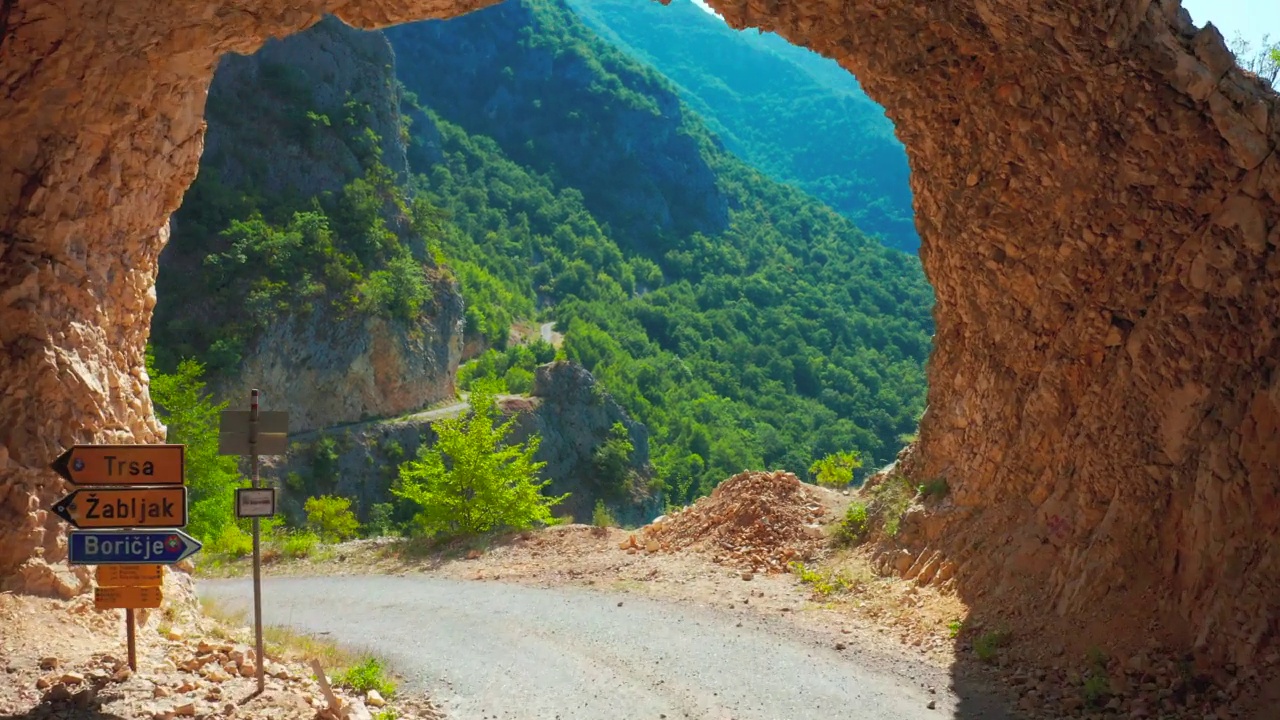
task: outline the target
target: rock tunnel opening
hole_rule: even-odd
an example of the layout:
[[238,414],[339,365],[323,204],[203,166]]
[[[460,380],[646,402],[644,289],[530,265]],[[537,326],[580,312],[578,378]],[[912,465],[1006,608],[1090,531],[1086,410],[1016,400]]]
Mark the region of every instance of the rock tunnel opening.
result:
[[[711,3],[733,27],[761,27],[840,62],[886,110],[908,150],[923,264],[937,295],[935,348],[920,439],[900,464],[914,478],[946,477],[954,493],[946,509],[908,519],[900,542],[922,556],[940,553],[955,563],[961,593],[991,599],[1023,598],[1010,612],[1052,613],[1085,636],[1138,645],[1153,636],[1247,662],[1276,639],[1280,576],[1280,486],[1280,386],[1276,382],[1280,260],[1280,105],[1274,91],[1238,70],[1216,29],[1194,27],[1175,0],[1075,5],[1019,0],[970,0],[951,4],[864,1],[834,7],[813,3]],[[0,573],[7,588],[72,592],[58,520],[42,509],[63,489],[46,464],[74,442],[149,442],[159,435],[146,392],[143,358],[166,223],[194,176],[202,146],[205,92],[219,57],[310,26],[327,11],[360,28],[462,14],[482,2],[267,3],[253,12],[176,3],[96,4],[74,14],[57,1],[10,7],[0,66],[0,135],[8,145],[0,160],[0,346]]]

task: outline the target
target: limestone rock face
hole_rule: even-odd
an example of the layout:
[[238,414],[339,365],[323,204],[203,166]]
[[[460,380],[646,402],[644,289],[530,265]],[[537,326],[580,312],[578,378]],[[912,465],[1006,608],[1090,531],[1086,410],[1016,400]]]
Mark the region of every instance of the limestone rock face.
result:
[[[937,2],[711,0],[732,25],[768,28],[840,61],[886,109],[909,153],[924,267],[937,292],[935,350],[915,469],[948,480],[956,507],[930,540],[953,559],[962,593],[1022,594],[1026,605],[1086,621],[1121,607],[1154,621],[1152,633],[1247,659],[1274,638],[1280,607],[1280,372],[1280,154],[1280,99],[1234,66],[1217,29],[1193,27],[1176,0],[1049,2],[1042,0],[961,0]],[[308,27],[329,11],[362,28],[460,14],[486,3],[479,0],[275,0],[223,3],[38,0],[4,5],[0,49],[0,358],[0,576],[22,587],[33,569],[62,558],[62,530],[44,509],[62,488],[45,466],[63,447],[77,441],[153,441],[158,431],[148,402],[142,358],[165,224],[195,172],[202,142],[204,95],[218,57]]]
[[[662,513],[661,495],[648,489],[647,482],[652,475],[649,457],[648,428],[632,419],[583,366],[572,362],[558,361],[536,368],[533,395],[537,402],[536,412],[519,414],[513,439],[522,440],[534,434],[542,438],[537,459],[546,462],[544,476],[553,480],[547,492],[557,495],[567,493],[571,495],[556,510],[557,514],[568,512],[579,522],[590,522],[596,499],[604,499],[621,524],[643,525]],[[610,488],[593,465],[594,452],[609,436],[614,423],[622,423],[633,446],[630,470],[634,475],[626,488]]]
[[412,323],[374,316],[332,317],[332,312],[320,311],[304,317],[286,317],[272,324],[258,341],[234,379],[218,383],[217,396],[229,400],[233,408],[247,407],[250,389],[260,389],[263,409],[289,411],[290,432],[301,432],[378,417],[393,417],[455,396],[454,380],[462,352],[463,302],[452,281],[437,279],[431,311]]

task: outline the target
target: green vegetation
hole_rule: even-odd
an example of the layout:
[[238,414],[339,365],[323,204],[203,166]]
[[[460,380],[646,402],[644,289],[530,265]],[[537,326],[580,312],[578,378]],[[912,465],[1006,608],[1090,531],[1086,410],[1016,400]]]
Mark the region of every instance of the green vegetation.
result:
[[359,523],[350,509],[351,500],[344,497],[326,496],[307,498],[304,507],[308,525],[319,537],[321,541],[328,543],[341,542],[355,537],[359,530]]
[[333,677],[334,684],[354,690],[362,694],[375,690],[385,698],[393,697],[398,687],[379,659],[373,656],[366,656],[356,663]]
[[927,499],[939,499],[947,496],[950,490],[949,486],[945,478],[936,478],[918,486],[918,494]]
[[1240,67],[1255,74],[1266,82],[1274,85],[1280,76],[1280,43],[1274,43],[1270,41],[1270,35],[1264,34],[1256,46],[1241,34],[1237,32],[1228,43],[1229,48],[1234,55]]
[[860,583],[846,573],[826,568],[818,568],[810,567],[801,562],[793,561],[788,566],[791,572],[796,575],[801,582],[810,585],[816,594],[822,597],[826,597],[838,593],[850,592],[858,588]]
[[836,529],[836,539],[841,542],[849,544],[857,544],[863,541],[870,529],[867,504],[855,500],[847,509],[844,517]]
[[243,549],[242,540],[252,542],[248,537],[241,538],[235,525],[234,503],[235,489],[242,484],[235,457],[218,455],[218,426],[220,414],[228,403],[216,404],[205,389],[203,365],[189,358],[179,363],[171,375],[156,369],[154,357],[149,348],[146,357],[151,397],[158,418],[167,428],[166,442],[185,445],[184,457],[186,486],[188,490],[188,523],[185,530],[201,541],[217,548],[224,546],[227,551],[237,553]]
[[601,528],[617,527],[618,523],[611,511],[607,507],[602,499],[597,501],[593,511],[592,520],[593,526]]
[[[255,84],[216,83],[209,100],[210,121],[239,134],[211,149],[176,219],[166,261],[161,283],[154,330],[158,367],[171,372],[184,357],[200,357],[214,373],[234,373],[267,324],[279,317],[379,315],[410,324],[430,305],[434,278],[451,274],[465,297],[466,336],[492,347],[460,371],[462,388],[496,381],[505,393],[531,390],[534,368],[557,355],[546,343],[507,347],[508,330],[518,321],[553,321],[566,338],[560,355],[583,364],[649,433],[650,456],[669,503],[685,504],[743,468],[789,468],[809,480],[822,469],[815,461],[859,448],[858,461],[888,461],[922,412],[933,300],[917,258],[885,249],[842,216],[794,188],[774,182],[730,154],[680,100],[670,82],[594,36],[559,0],[522,0],[451,20],[390,29],[405,87],[386,90],[402,109],[398,135],[377,136],[372,100],[357,87],[320,94],[304,70],[263,62]],[[450,518],[446,500],[458,463],[420,458],[404,464],[398,505],[359,509],[371,532],[396,532],[407,519],[405,504],[417,503],[416,530],[433,534],[504,525],[511,517]],[[607,503],[636,489],[622,459],[632,457],[631,437],[616,431],[596,453],[597,494]],[[334,493],[341,439],[313,442],[311,469],[285,480],[295,498]],[[307,192],[276,178],[281,168],[257,156],[259,132],[327,176],[329,191]],[[407,142],[408,177],[390,171],[383,150],[395,139]],[[234,556],[244,539],[229,530],[222,544]],[[339,32],[327,21],[313,32]],[[460,43],[480,52],[454,53]]]
[[882,109],[865,95],[855,78],[834,61],[754,29],[736,31],[687,0],[676,0],[666,7],[623,0],[569,0],[576,13],[605,38],[660,71],[679,87],[680,97],[699,114],[729,149],[776,180],[794,184],[844,214],[866,232],[882,235],[889,246],[914,252],[919,244],[914,225],[906,155]]
[[[445,23],[405,26],[388,31],[401,61],[400,75],[439,130],[443,161],[425,169],[418,186],[443,217],[439,250],[461,280],[469,306],[483,313],[485,338],[502,348],[509,319],[527,316],[536,301],[565,334],[564,355],[585,365],[631,415],[649,428],[653,463],[673,502],[686,503],[744,467],[785,467],[805,476],[815,459],[856,446],[869,463],[891,459],[899,436],[914,431],[923,402],[933,300],[916,258],[884,249],[837,214],[801,193],[770,181],[718,147],[718,142],[677,99],[666,81],[600,42],[557,2],[530,0],[487,9]],[[664,134],[677,122],[679,142],[660,148],[714,178],[716,185],[695,187],[640,165],[623,175],[643,177],[653,186],[632,195],[637,207],[617,207],[625,189],[596,171],[609,162],[584,163],[583,156],[614,158],[621,132]],[[592,58],[590,82],[529,75],[547,53]],[[694,195],[706,202],[679,215],[702,228],[645,225],[651,206]],[[496,354],[469,364],[463,379],[502,378],[521,362]],[[510,96],[509,115],[489,116],[475,85],[502,87]],[[452,47],[463,40],[485,43],[484,62],[458,71]],[[613,129],[623,106],[638,114],[634,130]],[[655,97],[672,117],[653,115],[634,93]],[[580,128],[585,135],[570,146],[566,128]],[[716,201],[729,208],[724,219],[712,217]]]
[[958,618],[948,622],[948,632],[951,639],[957,638],[962,631],[964,626],[964,622]]
[[862,466],[861,458],[857,450],[832,454],[814,463],[809,469],[810,474],[816,478],[818,484],[826,487],[843,488],[850,484],[854,478],[854,472]]
[[423,444],[416,459],[401,464],[399,481],[392,489],[393,493],[416,504],[420,510],[414,518],[415,528],[425,535],[473,536],[495,529],[525,529],[537,524],[554,524],[551,508],[563,501],[567,496],[549,497],[540,492],[550,481],[539,481],[538,473],[545,464],[532,460],[540,440],[535,436],[525,443],[503,444],[514,424],[514,418],[495,426],[496,407],[493,389],[481,383],[472,389],[469,399],[471,414],[441,421],[433,427],[439,439],[432,445]]
[[1004,647],[1011,641],[1011,635],[1006,631],[990,631],[981,635],[974,640],[973,647],[976,657],[983,662],[991,662],[996,659],[999,649]]
[[321,538],[315,533],[309,530],[280,530],[272,539],[272,544],[284,557],[292,559],[300,559],[310,556],[321,543]]
[[896,536],[902,518],[910,506],[916,492],[909,480],[902,476],[892,475],[871,490],[873,501],[869,508],[870,513],[882,521],[884,532],[890,536]]

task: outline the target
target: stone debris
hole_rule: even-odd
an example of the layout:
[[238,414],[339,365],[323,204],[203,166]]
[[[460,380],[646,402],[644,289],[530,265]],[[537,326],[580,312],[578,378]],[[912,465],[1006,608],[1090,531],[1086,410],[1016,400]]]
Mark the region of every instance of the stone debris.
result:
[[[632,535],[621,546],[630,553],[642,549],[650,553],[688,548],[700,549],[711,553],[713,561],[752,572],[780,573],[786,571],[788,562],[813,559],[823,548],[825,536],[818,524],[825,513],[825,508],[812,489],[789,472],[743,472],[723,482],[708,496],[700,499],[693,505],[664,517],[662,522],[648,525],[641,532],[643,539]],[[748,572],[742,579],[750,579]]]

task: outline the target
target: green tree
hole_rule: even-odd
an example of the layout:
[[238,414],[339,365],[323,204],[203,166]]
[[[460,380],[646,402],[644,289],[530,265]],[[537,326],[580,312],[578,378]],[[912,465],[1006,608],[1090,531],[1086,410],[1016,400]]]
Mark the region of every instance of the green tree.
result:
[[620,422],[615,422],[611,427],[608,438],[596,448],[593,454],[593,465],[601,480],[610,488],[621,488],[630,475],[630,465],[634,448],[626,427]]
[[842,488],[848,485],[853,479],[855,470],[859,469],[862,465],[860,454],[856,451],[833,453],[813,463],[809,471],[816,479],[819,485],[826,487]]
[[1266,82],[1274,85],[1280,74],[1280,43],[1271,43],[1269,35],[1264,34],[1257,46],[1245,39],[1242,34],[1237,33],[1228,44],[1229,48],[1234,55],[1241,68],[1255,74]]
[[541,439],[535,435],[523,443],[504,445],[503,441],[513,427],[514,418],[497,426],[495,394],[492,384],[482,383],[472,388],[469,398],[470,414],[444,420],[434,426],[438,439],[433,445],[420,447],[417,459],[401,464],[398,483],[392,489],[393,493],[415,503],[420,509],[413,521],[424,534],[474,535],[498,528],[525,529],[538,523],[549,524],[555,522],[550,510],[569,496],[550,497],[541,492],[550,481],[539,481],[539,473],[545,463],[533,461]]
[[166,442],[184,445],[186,485],[189,493],[189,515],[187,531],[203,542],[213,542],[221,533],[224,527],[234,523],[234,492],[242,483],[235,457],[218,455],[218,426],[220,413],[228,403],[215,404],[211,396],[205,392],[204,365],[193,359],[181,360],[173,374],[166,374],[156,369],[153,355],[148,348],[146,359],[150,381],[150,393],[158,419],[167,426]]
[[359,529],[359,523],[350,509],[351,502],[349,498],[326,495],[307,499],[304,505],[308,525],[326,542],[340,542],[355,537]]

